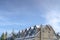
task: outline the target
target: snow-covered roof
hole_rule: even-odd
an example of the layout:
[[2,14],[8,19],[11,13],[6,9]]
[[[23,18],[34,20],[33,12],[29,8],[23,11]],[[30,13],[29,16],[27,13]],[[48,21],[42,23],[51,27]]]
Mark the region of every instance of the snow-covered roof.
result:
[[[33,26],[29,28],[27,28],[27,31],[23,30],[24,31],[21,30],[19,35],[19,31],[18,34],[17,32],[18,36],[23,37],[32,37],[37,34],[40,30],[39,28],[42,27],[43,28],[47,25],[37,25]],[[13,35],[8,35],[8,37],[11,37]],[[39,30],[36,30],[37,29]],[[20,34],[21,34],[21,35],[20,36]]]
[[36,25],[37,28],[40,28],[40,25]]

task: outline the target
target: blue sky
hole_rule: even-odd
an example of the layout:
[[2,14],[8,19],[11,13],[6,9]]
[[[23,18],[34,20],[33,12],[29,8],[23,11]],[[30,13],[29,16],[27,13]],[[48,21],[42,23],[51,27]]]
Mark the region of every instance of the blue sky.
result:
[[0,35],[4,32],[8,31],[6,32],[10,33],[13,29],[16,31],[21,30],[27,28],[31,27],[30,26],[42,24],[49,24],[53,27],[56,32],[60,32],[59,29],[60,31],[60,0],[0,0]]

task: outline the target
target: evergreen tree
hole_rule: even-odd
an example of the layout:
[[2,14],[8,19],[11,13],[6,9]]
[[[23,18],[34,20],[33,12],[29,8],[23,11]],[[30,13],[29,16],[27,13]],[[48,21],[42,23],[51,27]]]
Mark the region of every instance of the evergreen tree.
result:
[[4,33],[2,33],[1,38],[1,40],[4,40]]
[[6,31],[4,38],[5,36],[5,40],[7,40],[7,33]]
[[12,34],[12,39],[14,40],[17,36],[14,31],[13,29]]
[[4,35],[4,33],[2,33],[1,38],[1,40],[6,40],[7,36],[7,31]]

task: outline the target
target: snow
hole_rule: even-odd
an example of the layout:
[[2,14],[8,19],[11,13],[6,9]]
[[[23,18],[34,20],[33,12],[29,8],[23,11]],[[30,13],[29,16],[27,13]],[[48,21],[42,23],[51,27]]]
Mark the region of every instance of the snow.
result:
[[34,27],[31,27],[32,30]]
[[40,28],[40,25],[36,25],[37,28]]

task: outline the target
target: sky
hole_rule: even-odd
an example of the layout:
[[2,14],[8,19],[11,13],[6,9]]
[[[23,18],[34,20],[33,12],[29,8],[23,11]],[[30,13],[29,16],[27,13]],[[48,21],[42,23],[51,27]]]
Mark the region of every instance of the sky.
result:
[[50,24],[56,32],[60,32],[59,29],[60,31],[60,0],[0,0],[0,35],[4,32],[8,31],[6,32],[11,33],[12,31],[13,30],[17,32],[17,31],[22,30],[26,28],[29,28],[31,26],[43,24],[43,25]]

